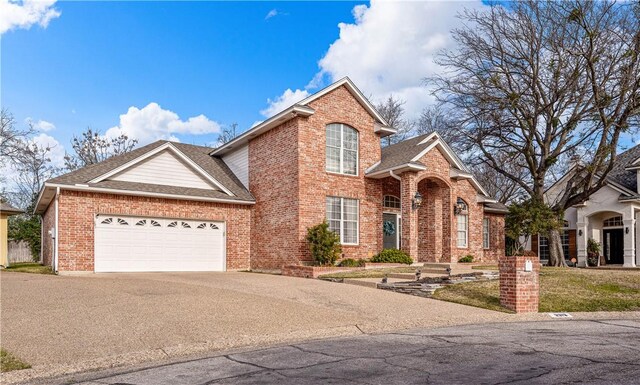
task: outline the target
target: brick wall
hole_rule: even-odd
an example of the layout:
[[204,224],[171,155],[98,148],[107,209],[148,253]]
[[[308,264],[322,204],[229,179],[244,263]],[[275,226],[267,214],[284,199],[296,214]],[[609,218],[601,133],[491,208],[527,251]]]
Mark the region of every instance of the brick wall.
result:
[[[250,226],[251,208],[247,205],[238,205],[157,198],[94,193],[62,190],[59,199],[59,258],[58,265],[59,271],[94,271],[94,219],[96,214],[113,214],[156,217],[210,220],[226,222],[227,244],[227,270],[250,268]],[[51,209],[44,215],[46,220]]]
[[498,261],[502,257],[505,255],[505,219],[504,215],[488,213],[484,213],[485,218],[488,218],[490,222],[489,231],[489,249],[485,249],[482,262]]
[[[522,256],[515,256],[501,257],[499,261],[500,281],[500,304],[505,307],[518,313],[538,312],[539,300],[539,274],[540,264],[538,258],[532,253]],[[527,260],[532,261],[532,271],[529,272],[525,271],[525,265]]]
[[280,269],[283,265],[294,264],[299,261],[300,241],[298,234],[299,183],[298,178],[298,119],[293,119],[251,140],[249,144],[249,187],[256,200],[256,204],[253,208],[252,226],[253,230],[252,242],[252,269]]
[[[307,118],[298,118],[299,173],[299,201],[298,251],[302,260],[310,257],[305,238],[308,228],[321,222],[326,218],[326,196],[333,196],[359,199],[359,246],[343,246],[343,256],[351,258],[368,258],[382,249],[382,191],[380,181],[364,177],[365,170],[381,159],[380,138],[374,131],[374,119],[357,101],[344,86],[336,89],[309,104],[316,112]],[[327,172],[325,164],[326,154],[326,125],[331,123],[342,123],[350,126],[358,131],[359,157],[358,176],[341,175]]]

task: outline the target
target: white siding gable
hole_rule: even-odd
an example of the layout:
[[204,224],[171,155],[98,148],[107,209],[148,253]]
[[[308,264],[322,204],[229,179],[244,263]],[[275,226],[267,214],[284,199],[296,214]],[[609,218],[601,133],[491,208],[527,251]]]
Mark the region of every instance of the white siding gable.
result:
[[248,145],[246,145],[224,156],[222,159],[245,187],[249,188],[249,177],[248,149]]
[[176,156],[172,151],[165,150],[109,178],[110,180],[153,184],[173,186],[214,190],[220,190],[211,185],[207,180]]

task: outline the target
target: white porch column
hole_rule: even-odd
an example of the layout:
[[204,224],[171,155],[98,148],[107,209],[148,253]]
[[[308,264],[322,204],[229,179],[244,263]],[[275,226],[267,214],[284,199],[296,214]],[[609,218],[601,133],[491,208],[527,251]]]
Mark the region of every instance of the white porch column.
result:
[[587,267],[587,244],[588,236],[587,231],[589,218],[585,218],[584,213],[582,208],[578,208],[577,213],[576,234],[577,252],[578,266],[583,267]]
[[[636,247],[635,251],[636,255],[635,261],[637,267],[640,267],[640,212],[639,210],[636,214],[636,218],[635,235],[636,241],[635,243]],[[639,184],[640,182],[640,177],[638,182]]]
[[623,232],[624,240],[624,250],[623,254],[624,262],[623,267],[636,267],[636,241],[635,239],[636,223],[634,210],[632,206],[631,206],[624,210],[623,215],[623,224],[624,228]]

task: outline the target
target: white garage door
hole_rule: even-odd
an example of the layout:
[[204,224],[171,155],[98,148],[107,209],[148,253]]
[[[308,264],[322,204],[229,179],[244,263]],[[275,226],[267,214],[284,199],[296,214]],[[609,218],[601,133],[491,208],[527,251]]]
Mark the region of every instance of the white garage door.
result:
[[95,272],[145,272],[178,271],[225,271],[225,228],[223,222],[119,216],[109,215],[99,215],[96,220],[95,233]]

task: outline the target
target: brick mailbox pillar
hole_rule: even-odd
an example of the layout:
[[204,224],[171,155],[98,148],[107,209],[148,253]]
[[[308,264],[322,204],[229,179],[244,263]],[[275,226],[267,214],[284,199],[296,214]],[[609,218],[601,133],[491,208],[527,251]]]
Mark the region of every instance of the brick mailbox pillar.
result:
[[518,313],[525,313],[538,312],[539,298],[539,275],[540,265],[538,257],[534,254],[518,256],[504,256],[499,258],[500,286],[500,304],[505,307]]

